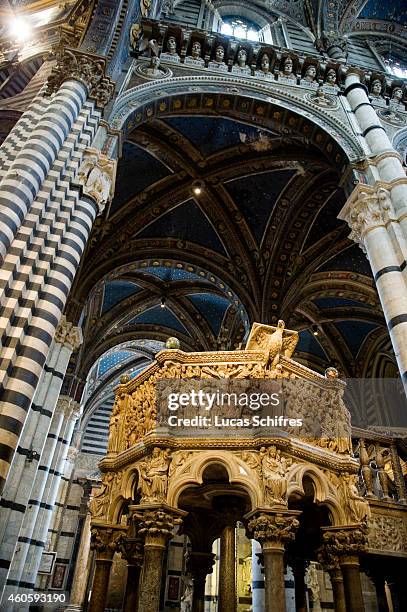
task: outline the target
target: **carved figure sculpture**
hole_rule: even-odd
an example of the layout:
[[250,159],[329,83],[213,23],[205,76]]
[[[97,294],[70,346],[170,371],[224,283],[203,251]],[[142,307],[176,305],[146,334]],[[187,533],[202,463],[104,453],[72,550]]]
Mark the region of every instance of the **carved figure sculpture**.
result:
[[333,86],[336,84],[337,77],[336,75],[336,71],[332,68],[328,70],[326,74],[325,81],[328,85]]
[[218,45],[216,48],[215,53],[215,62],[219,63],[223,63],[225,52],[224,48],[222,45]]
[[201,43],[198,41],[194,41],[192,45],[191,51],[191,55],[193,59],[200,59],[201,57]]
[[247,57],[247,51],[244,49],[240,49],[237,56],[237,64],[240,68],[244,68],[246,67]]
[[279,452],[274,445],[267,449],[263,446],[260,450],[260,456],[264,489],[265,499],[266,503],[270,505],[285,503],[287,490],[287,482],[285,476],[287,466],[286,462],[281,460],[280,450]]
[[260,64],[261,70],[261,71],[266,74],[270,72],[270,61],[269,57],[267,53],[264,53],[261,58]]
[[177,47],[176,40],[174,36],[170,36],[167,41],[167,52],[171,55],[176,55],[177,53]]
[[277,327],[255,324],[253,326],[247,342],[247,350],[263,350],[267,355],[268,361],[273,369],[278,363],[281,356],[290,357],[293,353],[299,337],[297,332],[289,330],[285,330],[285,322],[279,319]]
[[315,65],[312,64],[308,66],[308,67],[305,74],[304,79],[305,80],[309,82],[314,82],[316,77],[317,72],[316,69]]
[[157,447],[153,449],[151,460],[143,462],[139,465],[140,484],[139,485],[142,497],[142,502],[148,502],[160,500],[163,501],[166,497],[168,482],[168,472],[170,461],[170,453],[169,449],[163,450]]
[[293,73],[293,61],[290,57],[286,57],[283,62],[283,66],[281,71],[280,69],[280,75],[286,78],[292,79],[296,79]]
[[382,90],[382,84],[380,80],[376,79],[372,82],[371,87],[370,94],[372,98],[381,98]]

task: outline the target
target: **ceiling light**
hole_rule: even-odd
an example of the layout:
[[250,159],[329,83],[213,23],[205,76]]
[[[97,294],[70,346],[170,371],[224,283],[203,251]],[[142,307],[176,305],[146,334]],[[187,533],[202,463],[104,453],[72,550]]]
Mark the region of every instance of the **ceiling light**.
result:
[[314,336],[318,336],[319,332],[318,330],[318,326],[315,324],[313,325],[312,326],[312,332]]
[[161,308],[165,308],[166,304],[166,299],[167,298],[163,297],[162,296],[160,306]]
[[193,194],[197,196],[201,195],[203,191],[204,185],[203,181],[197,180],[198,181],[194,181],[192,185],[192,190]]
[[12,37],[21,41],[27,40],[29,38],[32,31],[31,25],[25,20],[20,17],[14,17],[9,24],[9,32]]

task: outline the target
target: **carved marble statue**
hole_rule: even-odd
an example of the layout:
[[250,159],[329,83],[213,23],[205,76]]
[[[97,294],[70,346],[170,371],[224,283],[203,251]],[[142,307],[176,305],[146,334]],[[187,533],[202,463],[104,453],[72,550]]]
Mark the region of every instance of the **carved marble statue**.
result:
[[295,75],[293,73],[293,62],[292,58],[288,56],[283,61],[282,68],[280,71],[280,76],[285,77],[285,78],[294,80],[295,79]]
[[288,465],[286,459],[281,457],[280,451],[273,445],[267,449],[264,447],[261,448],[259,453],[260,457],[263,483],[264,487],[265,502],[270,505],[276,504],[284,504],[286,500],[287,486],[287,482],[285,476]]
[[403,97],[403,90],[401,87],[397,86],[393,89],[391,97],[391,104],[398,105],[402,103]]
[[331,86],[335,86],[337,78],[336,73],[336,71],[332,68],[328,70],[326,74],[325,79],[326,84]]
[[340,487],[341,487],[341,493],[343,497],[347,502],[351,520],[356,523],[360,523],[366,521],[370,513],[369,507],[365,499],[360,495],[356,484],[357,480],[357,475],[345,472],[342,476]]
[[320,593],[320,589],[318,577],[318,574],[315,563],[311,562],[308,567],[306,572],[305,581],[308,588],[311,592],[312,600],[312,610],[315,612],[321,612]]
[[180,612],[192,612],[193,592],[193,582],[191,578],[187,576],[184,581],[184,591],[180,601]]
[[145,73],[152,76],[161,75],[161,71],[159,70],[160,62],[160,58],[157,56],[153,55],[150,60],[150,62],[148,67]]
[[160,500],[163,501],[166,497],[168,482],[168,472],[171,459],[171,455],[168,449],[163,450],[157,447],[153,449],[151,460],[142,462],[138,467],[140,479],[139,486],[142,498],[142,502],[146,503]]
[[166,52],[171,55],[176,55],[177,53],[177,45],[176,40],[174,36],[170,36],[167,41]]
[[380,80],[378,79],[374,79],[371,85],[370,94],[371,98],[382,98],[382,84]]
[[299,337],[297,332],[289,330],[285,330],[285,322],[279,319],[277,327],[254,324],[250,333],[246,346],[247,350],[262,350],[267,353],[268,361],[273,369],[278,363],[281,356],[290,357],[293,353]]
[[108,452],[115,452],[118,450],[118,446],[120,438],[119,434],[120,416],[120,406],[118,402],[115,402],[112,412],[109,425]]
[[222,45],[218,45],[216,48],[215,53],[215,62],[219,64],[224,63],[224,59],[225,51],[223,46]]
[[79,170],[77,179],[82,188],[84,194],[94,199],[101,210],[111,197],[113,192],[113,180],[116,167],[116,163],[105,156],[101,152],[96,149],[87,149],[84,155],[84,159]]
[[270,71],[270,59],[267,53],[264,53],[261,58],[260,65],[261,70],[264,74],[268,74]]
[[305,81],[313,83],[315,81],[317,72],[315,65],[312,64],[307,67],[304,78]]
[[95,494],[93,498],[89,504],[89,509],[92,515],[92,518],[99,518],[106,517],[110,499],[110,491],[111,487],[114,477],[113,473],[108,472],[108,473],[104,475],[101,488],[99,492]]
[[194,41],[191,48],[191,54],[192,58],[196,60],[201,58],[201,43],[198,41]]
[[240,49],[237,56],[237,65],[241,68],[246,68],[247,56],[247,51],[244,49]]

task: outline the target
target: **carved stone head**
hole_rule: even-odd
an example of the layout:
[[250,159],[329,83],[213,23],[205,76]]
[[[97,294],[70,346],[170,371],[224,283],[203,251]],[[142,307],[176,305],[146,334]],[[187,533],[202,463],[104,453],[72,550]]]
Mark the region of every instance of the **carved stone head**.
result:
[[176,54],[177,53],[177,49],[176,40],[174,36],[170,36],[168,39],[167,44],[167,49],[168,53],[172,54]]
[[218,45],[216,48],[215,53],[215,61],[219,63],[222,63],[224,59],[225,51],[223,46],[222,45]]
[[335,85],[336,81],[336,71],[332,68],[327,71],[325,82],[332,86]]
[[270,61],[269,57],[267,53],[264,53],[261,58],[261,62],[260,63],[262,72],[267,73],[269,72],[270,68]]
[[199,59],[201,56],[201,43],[198,41],[194,41],[192,45],[191,52],[192,57],[195,59]]
[[379,97],[381,96],[382,88],[382,84],[380,80],[378,79],[376,79],[372,82],[371,87],[371,95],[375,97]]
[[292,75],[293,71],[293,62],[291,58],[292,57],[288,57],[284,60],[283,65],[283,74],[287,76]]
[[242,68],[246,66],[247,56],[247,51],[244,49],[240,49],[237,56],[237,62],[240,68],[241,67]]
[[392,94],[391,98],[393,102],[394,101],[399,103],[402,101],[403,95],[403,91],[401,87],[398,87],[396,86],[393,91]]
[[305,80],[311,82],[315,81],[317,71],[315,65],[312,64],[308,66],[308,67],[305,74]]

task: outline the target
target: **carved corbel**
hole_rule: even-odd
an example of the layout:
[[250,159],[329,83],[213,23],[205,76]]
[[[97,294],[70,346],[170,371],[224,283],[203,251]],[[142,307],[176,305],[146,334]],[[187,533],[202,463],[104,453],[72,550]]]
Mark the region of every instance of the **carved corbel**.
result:
[[117,161],[109,158],[103,154],[98,149],[92,148],[88,148],[84,153],[83,160],[77,175],[76,182],[81,186],[83,194],[93,199],[96,203],[99,210],[99,215],[103,212],[105,205],[112,200],[114,193],[116,172],[117,168]]

